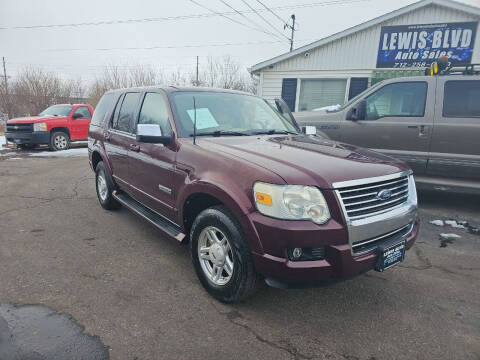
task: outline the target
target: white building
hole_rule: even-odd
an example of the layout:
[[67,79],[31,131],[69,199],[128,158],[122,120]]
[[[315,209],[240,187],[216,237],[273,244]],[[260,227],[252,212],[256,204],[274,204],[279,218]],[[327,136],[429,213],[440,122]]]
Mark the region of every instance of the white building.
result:
[[329,105],[342,104],[375,82],[392,77],[423,74],[426,67],[441,55],[448,55],[454,65],[464,65],[470,63],[480,63],[480,36],[477,36],[477,29],[480,18],[480,8],[475,7],[448,0],[423,0],[415,3],[279,56],[252,66],[249,71],[259,77],[258,94],[269,100],[282,97],[293,111],[305,111]]

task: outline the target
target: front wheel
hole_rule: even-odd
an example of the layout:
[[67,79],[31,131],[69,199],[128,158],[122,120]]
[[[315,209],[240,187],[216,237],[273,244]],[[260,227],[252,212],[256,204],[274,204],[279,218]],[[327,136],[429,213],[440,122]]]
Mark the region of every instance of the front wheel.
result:
[[238,223],[226,208],[222,206],[216,206],[205,210],[198,215],[192,226],[190,238],[192,260],[198,277],[205,289],[214,297],[222,302],[231,303],[240,301],[253,294],[259,282],[259,277],[254,268],[252,256],[248,244]]
[[69,149],[70,145],[70,139],[68,134],[62,131],[56,131],[52,133],[50,140],[50,149],[54,151],[66,150]]

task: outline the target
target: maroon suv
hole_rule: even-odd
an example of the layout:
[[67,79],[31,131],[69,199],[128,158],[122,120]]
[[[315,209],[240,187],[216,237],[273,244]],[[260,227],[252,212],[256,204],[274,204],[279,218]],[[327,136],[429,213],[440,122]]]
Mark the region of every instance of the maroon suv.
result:
[[354,146],[327,140],[314,134],[303,134],[283,101],[277,99],[274,106],[261,98],[245,93],[212,89],[167,87],[163,88],[136,88],[111,91],[105,94],[94,112],[89,133],[89,159],[96,176],[96,190],[101,205],[108,210],[124,205],[179,242],[189,242],[194,266],[200,280],[209,293],[223,302],[235,302],[252,293],[261,277],[271,286],[298,286],[318,281],[345,279],[373,269],[382,271],[402,261],[406,250],[411,247],[418,233],[417,199],[414,179],[409,168],[403,163],[386,156]]

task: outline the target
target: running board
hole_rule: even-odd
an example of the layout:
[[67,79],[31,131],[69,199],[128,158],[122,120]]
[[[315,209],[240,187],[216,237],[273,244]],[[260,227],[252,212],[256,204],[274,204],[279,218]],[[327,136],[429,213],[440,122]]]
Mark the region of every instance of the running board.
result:
[[158,228],[165,233],[180,242],[184,241],[185,235],[180,227],[174,224],[162,216],[148,208],[143,205],[125,193],[121,192],[114,191],[112,195],[119,202],[126,207],[157,227]]

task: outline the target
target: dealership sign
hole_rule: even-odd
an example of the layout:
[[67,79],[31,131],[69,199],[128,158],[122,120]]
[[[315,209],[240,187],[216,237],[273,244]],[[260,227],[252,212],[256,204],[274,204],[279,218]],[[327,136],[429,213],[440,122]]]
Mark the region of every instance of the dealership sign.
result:
[[442,56],[448,56],[453,66],[467,65],[471,62],[477,27],[477,22],[463,22],[459,23],[452,23],[396,26],[382,26],[377,61],[377,68],[427,67],[434,61]]

